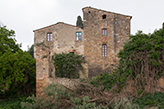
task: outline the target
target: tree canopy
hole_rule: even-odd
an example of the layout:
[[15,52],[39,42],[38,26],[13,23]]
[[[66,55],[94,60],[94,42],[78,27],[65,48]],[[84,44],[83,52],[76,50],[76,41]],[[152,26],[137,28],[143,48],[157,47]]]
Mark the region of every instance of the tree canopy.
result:
[[34,58],[34,44],[32,45],[31,46],[28,50],[29,54]]
[[33,84],[35,87],[35,60],[28,52],[24,52],[24,51],[20,49],[20,44],[16,44],[16,40],[14,39],[15,33],[13,30],[9,30],[5,27],[0,27],[0,95],[5,95],[6,93],[9,95],[14,93],[19,92],[20,89],[25,91],[29,90],[24,88],[30,85],[28,84]]

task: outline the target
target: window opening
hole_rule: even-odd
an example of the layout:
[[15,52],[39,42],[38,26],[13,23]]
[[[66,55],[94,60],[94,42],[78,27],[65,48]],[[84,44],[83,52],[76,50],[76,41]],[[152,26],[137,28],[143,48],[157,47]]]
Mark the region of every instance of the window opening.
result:
[[81,40],[81,32],[76,32],[76,41]]
[[68,53],[74,54],[74,52],[70,52]]
[[107,35],[107,29],[102,29],[102,35]]
[[102,57],[107,57],[107,46],[108,45],[104,44],[102,46]]
[[106,15],[105,14],[101,17],[104,19],[106,19]]
[[91,13],[89,10],[88,13]]
[[52,41],[52,32],[48,32],[47,35],[47,41]]

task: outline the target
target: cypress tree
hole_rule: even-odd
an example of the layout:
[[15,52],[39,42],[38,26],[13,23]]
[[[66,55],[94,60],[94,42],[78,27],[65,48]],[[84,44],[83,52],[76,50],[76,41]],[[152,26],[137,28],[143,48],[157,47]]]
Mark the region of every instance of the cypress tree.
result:
[[80,27],[83,27],[83,23],[81,17],[82,16],[79,16],[77,17],[76,26]]

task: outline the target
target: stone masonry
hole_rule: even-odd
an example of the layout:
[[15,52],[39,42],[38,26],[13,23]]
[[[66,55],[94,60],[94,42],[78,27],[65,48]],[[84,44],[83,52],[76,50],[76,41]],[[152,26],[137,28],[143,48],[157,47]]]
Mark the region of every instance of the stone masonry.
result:
[[[128,37],[130,34],[130,21],[132,17],[130,16],[119,14],[98,9],[90,7],[86,7],[82,9],[83,11],[83,22],[84,26],[82,28],[61,22],[42,28],[34,30],[34,54],[36,61],[36,96],[38,97],[43,96],[42,92],[44,88],[55,81],[55,67],[52,62],[51,56],[55,53],[61,53],[63,52],[79,54],[84,56],[87,62],[87,63],[83,65],[85,70],[85,75],[80,75],[81,78],[86,77],[91,77],[101,73],[110,73],[117,63],[119,59],[117,57],[117,53],[123,48],[124,42],[128,41]],[[78,39],[77,33],[80,33],[81,39]],[[65,80],[60,80],[63,81]]]
[[[130,24],[131,16],[127,16],[110,12],[104,11],[89,7],[85,7],[87,8],[83,8],[83,12],[84,32],[84,56],[87,58],[89,74],[87,75],[92,76],[96,75],[99,73],[106,72],[106,73],[110,72],[113,67],[114,69],[114,65],[116,65],[117,60],[118,62],[117,53],[123,48],[124,42],[126,42],[128,39],[129,34],[130,36]],[[107,48],[107,55],[106,57],[102,57],[102,45],[105,44],[106,44]],[[107,32],[107,33],[105,36],[104,34],[103,36],[102,31],[105,28]],[[107,18],[103,18],[104,15]]]

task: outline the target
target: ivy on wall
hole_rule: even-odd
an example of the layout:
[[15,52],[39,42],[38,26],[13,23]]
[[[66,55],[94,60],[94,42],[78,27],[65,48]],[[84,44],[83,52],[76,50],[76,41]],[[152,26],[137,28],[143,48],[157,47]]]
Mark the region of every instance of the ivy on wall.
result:
[[80,74],[79,73],[80,70],[84,72],[84,70],[82,64],[83,63],[85,63],[84,57],[82,55],[78,55],[73,53],[61,53],[59,54],[54,54],[52,58],[54,62],[55,68],[55,73],[56,77],[74,78],[79,78]]

